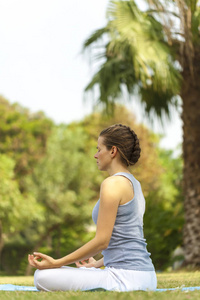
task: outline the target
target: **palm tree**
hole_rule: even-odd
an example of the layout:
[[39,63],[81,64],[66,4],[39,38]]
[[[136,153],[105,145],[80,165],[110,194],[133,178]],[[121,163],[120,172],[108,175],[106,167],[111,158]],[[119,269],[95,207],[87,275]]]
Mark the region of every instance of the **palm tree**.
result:
[[183,144],[184,171],[183,182],[185,199],[184,203],[185,211],[185,224],[183,232],[185,255],[185,264],[200,265],[200,136],[200,8],[199,1],[191,0],[144,0],[145,8],[139,9],[134,0],[117,1],[110,1],[107,11],[107,17],[108,21],[106,26],[96,31],[85,41],[84,48],[99,47],[96,58],[102,61],[100,67],[86,88],[88,92],[97,85],[99,88],[98,101],[104,104],[108,109],[112,109],[114,104],[126,89],[130,95],[138,93],[147,114],[151,117],[155,114],[161,118],[164,114],[170,115],[170,107],[177,104],[181,100],[182,105],[183,135],[184,139]]

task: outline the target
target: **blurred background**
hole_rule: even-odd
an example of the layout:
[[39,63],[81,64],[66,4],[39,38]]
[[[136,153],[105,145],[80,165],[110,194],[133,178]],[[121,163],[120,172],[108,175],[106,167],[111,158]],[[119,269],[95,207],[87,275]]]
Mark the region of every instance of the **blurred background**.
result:
[[[184,210],[183,183],[184,179],[182,141],[183,111],[184,95],[181,88],[184,81],[183,69],[180,61],[169,47],[174,44],[161,25],[163,20],[156,16],[144,13],[148,8],[148,1],[125,1],[124,7],[121,1],[91,0],[69,2],[64,0],[6,1],[0,0],[0,38],[1,42],[0,67],[0,250],[0,275],[29,275],[33,272],[27,263],[27,254],[37,250],[59,258],[80,246],[94,236],[95,229],[91,219],[92,209],[99,196],[99,188],[102,181],[107,175],[98,171],[93,156],[95,152],[99,132],[104,128],[115,123],[127,124],[135,130],[141,142],[142,154],[140,161],[131,171],[141,183],[146,200],[146,211],[144,222],[144,233],[157,271],[171,270],[184,264]],[[170,25],[174,32],[180,24],[172,19]],[[170,36],[182,43],[181,39],[172,32]],[[199,258],[189,262],[196,266],[200,262]],[[156,0],[154,4],[158,13],[161,7]],[[167,11],[165,17],[171,17]],[[199,11],[198,2],[195,9]]]

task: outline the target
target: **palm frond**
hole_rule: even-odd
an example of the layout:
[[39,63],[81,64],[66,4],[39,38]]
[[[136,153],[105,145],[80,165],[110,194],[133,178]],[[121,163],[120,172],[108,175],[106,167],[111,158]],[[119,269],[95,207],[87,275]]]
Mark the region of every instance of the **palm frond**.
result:
[[154,110],[160,118],[162,112],[165,111],[168,115],[170,102],[173,96],[179,93],[181,76],[179,71],[175,66],[175,57],[168,44],[162,24],[151,13],[139,10],[136,4],[133,0],[127,1],[117,1],[112,0],[109,5],[107,13],[108,22],[104,30],[96,31],[85,43],[85,48],[94,43],[106,32],[108,41],[104,49],[104,55],[105,61],[86,88],[86,92],[98,85],[99,89],[98,101],[107,105],[122,97],[122,86],[125,86],[130,94],[134,94],[137,89],[141,94],[142,100],[145,105],[147,113]]
[[134,71],[132,67],[131,69],[131,64],[127,64],[126,60],[123,62],[121,58],[115,58],[113,59],[107,60],[102,66],[99,71],[95,74],[91,81],[87,86],[85,90],[86,91],[88,91],[95,87],[97,83],[99,87],[99,101],[103,103],[107,104],[115,99],[120,97],[121,95],[121,84],[125,84],[130,87],[128,88],[131,90],[130,86],[132,86],[134,81],[137,82],[134,76]]
[[93,43],[98,41],[101,37],[102,38],[104,34],[108,32],[108,31],[107,27],[103,27],[105,28],[101,28],[97,30],[85,41],[83,45],[83,49],[85,49],[89,46],[93,44]]
[[117,3],[117,8],[110,7],[110,13],[113,18],[111,26],[118,34],[116,39],[112,39],[108,47],[109,52],[124,54],[124,49],[128,44],[131,49],[132,61],[136,76],[142,83],[145,87],[147,80],[154,80],[154,85],[155,89],[161,89],[165,90],[173,87],[170,83],[169,79],[170,77],[169,59],[168,59],[170,51],[164,37],[161,24],[152,16],[139,11],[133,1],[127,1],[119,2],[113,1],[110,3]]

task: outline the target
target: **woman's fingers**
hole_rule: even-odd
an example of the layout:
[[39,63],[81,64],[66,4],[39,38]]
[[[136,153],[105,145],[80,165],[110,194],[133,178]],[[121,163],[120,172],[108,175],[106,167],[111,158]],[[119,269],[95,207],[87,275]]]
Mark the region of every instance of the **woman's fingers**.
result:
[[42,253],[36,252],[32,253],[34,254],[28,256],[28,258],[30,265],[36,268],[40,269],[55,268],[55,260],[51,257]]
[[81,260],[83,261],[79,261],[75,262],[76,266],[78,267],[82,267],[86,265],[87,265],[87,261],[85,260]]
[[75,263],[78,268],[83,267],[89,268],[94,267],[94,263],[97,261],[92,257],[89,257],[91,258],[85,260],[79,261]]
[[34,267],[37,267],[34,260],[34,256],[29,254],[28,257],[29,264]]
[[75,262],[76,266],[79,268],[83,265],[79,263],[81,262]]
[[34,268],[38,268],[40,265],[41,261],[38,260],[41,259],[45,258],[45,255],[44,255],[40,253],[35,253],[33,254],[29,254],[28,256],[28,260],[31,266],[36,267]]
[[40,258],[44,259],[48,257],[48,256],[42,253],[38,252],[34,252],[33,254],[35,255],[33,256],[38,258],[36,259],[40,259]]

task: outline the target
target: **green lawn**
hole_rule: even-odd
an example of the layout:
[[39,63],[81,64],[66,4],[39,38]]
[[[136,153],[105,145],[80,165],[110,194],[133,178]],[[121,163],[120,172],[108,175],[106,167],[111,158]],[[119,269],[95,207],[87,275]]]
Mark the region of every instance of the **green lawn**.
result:
[[[185,291],[175,290],[177,291],[157,292],[129,292],[125,293],[111,292],[55,292],[51,293],[43,292],[20,292],[22,291],[10,292],[0,291],[0,299],[2,300],[6,299],[11,300],[19,299],[22,300],[28,299],[33,300],[51,300],[49,299],[57,300],[61,300],[68,299],[73,300],[77,299],[82,300],[96,300],[102,298],[106,300],[118,299],[121,300],[129,299],[146,300],[156,299],[161,300],[187,300],[185,299],[193,300],[200,299],[200,291]],[[192,286],[200,286],[200,271],[194,271],[196,272],[191,272],[163,273],[157,274],[158,280],[158,288],[172,288]],[[30,286],[33,285],[33,277],[0,277],[0,284],[7,284],[7,283],[19,285],[26,285]]]

